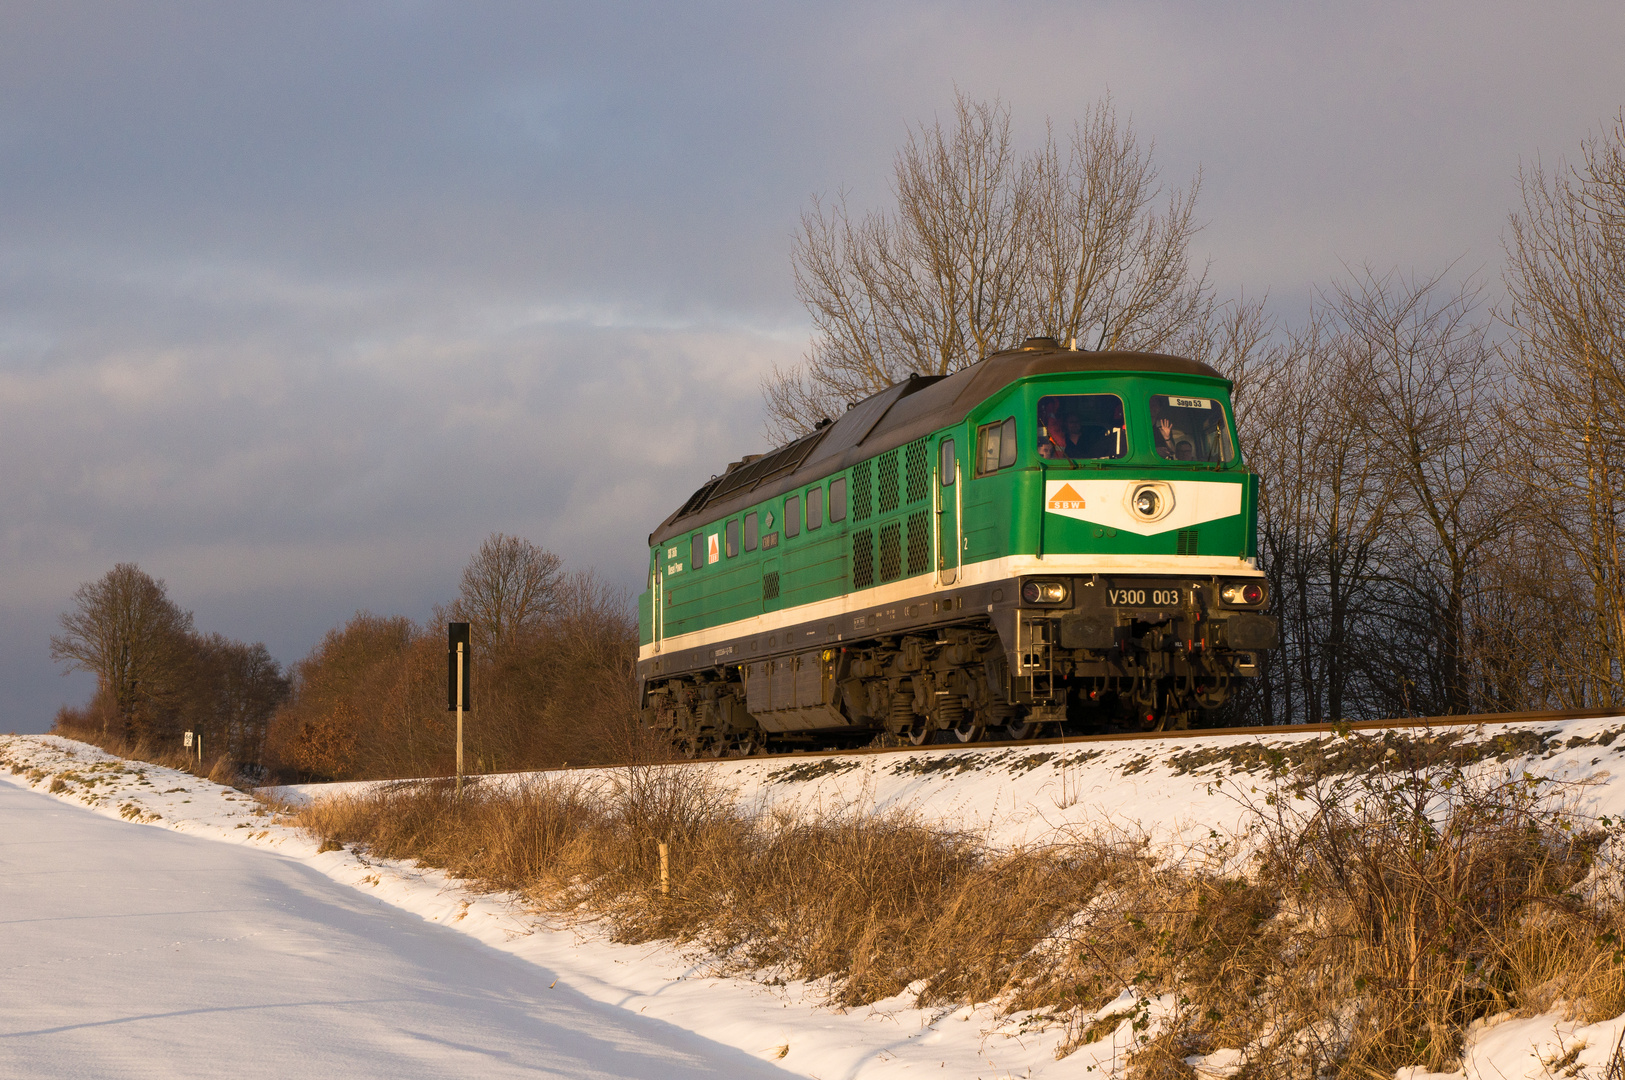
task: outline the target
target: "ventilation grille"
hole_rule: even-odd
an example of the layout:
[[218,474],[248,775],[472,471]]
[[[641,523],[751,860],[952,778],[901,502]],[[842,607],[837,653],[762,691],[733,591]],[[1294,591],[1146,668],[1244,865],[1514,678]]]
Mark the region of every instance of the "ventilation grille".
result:
[[1198,530],[1194,528],[1180,529],[1177,534],[1177,554],[1181,556],[1189,556],[1198,554]]
[[860,522],[868,519],[873,514],[873,502],[871,462],[866,460],[853,467],[852,472],[853,507],[853,520]]
[[879,549],[880,577],[882,581],[889,581],[901,576],[901,527],[899,522],[893,522],[883,526],[880,531]]
[[926,440],[922,438],[907,445],[905,451],[906,473],[906,501],[910,503],[918,502],[925,499],[929,493],[928,453]]
[[780,595],[780,573],[776,571],[764,573],[762,580],[763,599],[766,601],[778,599]]
[[852,533],[852,571],[854,588],[866,588],[872,586],[875,581],[873,530],[866,529]]
[[909,516],[907,524],[907,568],[910,576],[923,573],[929,569],[929,557],[930,539],[928,527],[929,514],[925,511],[920,511]]
[[803,463],[829,430],[826,426],[753,461],[742,464],[723,475],[705,497],[702,506],[718,502],[734,493],[755,487],[760,482],[792,471]]
[[896,510],[899,504],[899,484],[898,451],[892,451],[878,457],[879,512],[886,513]]

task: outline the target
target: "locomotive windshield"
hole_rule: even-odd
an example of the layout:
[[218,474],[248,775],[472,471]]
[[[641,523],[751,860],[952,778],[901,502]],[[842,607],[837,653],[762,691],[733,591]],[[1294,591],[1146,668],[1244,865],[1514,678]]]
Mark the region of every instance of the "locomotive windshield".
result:
[[1172,460],[1224,463],[1233,460],[1234,452],[1222,403],[1212,398],[1154,395],[1149,400],[1155,450],[1159,457]]
[[1040,399],[1037,410],[1038,452],[1042,459],[1094,460],[1122,458],[1128,453],[1128,446],[1124,423],[1124,408],[1120,397],[1108,394],[1046,396]]

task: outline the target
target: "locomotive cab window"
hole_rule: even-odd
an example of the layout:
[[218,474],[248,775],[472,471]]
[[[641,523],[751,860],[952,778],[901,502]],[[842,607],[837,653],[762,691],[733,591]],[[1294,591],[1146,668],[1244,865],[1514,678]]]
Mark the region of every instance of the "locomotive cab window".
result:
[[725,533],[725,548],[728,558],[736,557],[740,551],[740,523],[738,519],[733,519],[726,522]]
[[1017,455],[1017,427],[1015,417],[1010,417],[1001,422],[978,427],[977,462],[977,475],[986,475],[1015,464]]
[[806,526],[809,531],[820,528],[823,522],[824,494],[822,487],[813,487],[806,492]]
[[692,537],[691,548],[691,569],[698,570],[704,565],[706,544],[703,533],[697,533]]
[[1159,457],[1170,460],[1221,463],[1233,461],[1235,455],[1223,404],[1217,399],[1171,395],[1152,395],[1149,406],[1155,451]]
[[1112,394],[1089,394],[1085,395],[1054,395],[1040,398],[1037,411],[1037,449],[1039,457],[1050,460],[1111,460],[1125,457],[1128,451],[1122,399]]
[[944,439],[940,445],[940,469],[941,485],[947,488],[955,483],[957,471],[957,460],[955,456],[954,439]]
[[758,544],[758,515],[755,511],[746,515],[744,519],[744,550],[748,552],[757,550]]
[[785,502],[784,534],[787,538],[797,536],[801,530],[801,500],[799,496],[790,496]]
[[833,523],[845,520],[847,513],[847,482],[845,478],[840,478],[831,481],[829,490],[828,511],[829,520]]

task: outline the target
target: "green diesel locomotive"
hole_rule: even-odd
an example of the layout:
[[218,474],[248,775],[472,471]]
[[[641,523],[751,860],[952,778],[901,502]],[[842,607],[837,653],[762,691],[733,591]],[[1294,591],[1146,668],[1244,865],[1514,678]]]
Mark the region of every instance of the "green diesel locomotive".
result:
[[1059,729],[1111,731],[1183,727],[1222,704],[1278,639],[1256,553],[1257,476],[1241,460],[1226,379],[1204,363],[1158,354],[1074,351],[1039,337],[945,377],[912,377],[869,398],[787,446],[736,462],[702,486],[650,536],[649,589],[640,597],[640,680],[644,721],[690,754],[750,753],[766,747],[857,745],[885,736],[914,743],[1025,737]]

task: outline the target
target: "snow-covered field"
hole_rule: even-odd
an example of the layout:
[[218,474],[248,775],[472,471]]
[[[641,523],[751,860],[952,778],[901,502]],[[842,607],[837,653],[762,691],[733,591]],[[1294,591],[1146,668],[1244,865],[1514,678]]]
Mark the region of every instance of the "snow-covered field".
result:
[[[813,1077],[1098,1077],[1121,1072],[1132,1035],[1126,1023],[1115,1036],[1055,1060],[1061,1030],[1030,1017],[998,1017],[992,1008],[921,1011],[898,999],[840,1013],[822,1005],[818,986],[770,986],[712,975],[705,962],[664,946],[616,946],[589,926],[554,926],[506,896],[470,893],[440,874],[346,850],[326,851],[243,794],[172,770],[114,759],[90,747],[50,736],[0,736],[0,755],[20,771],[0,770],[0,918],[6,926],[0,986],[0,1076],[493,1076],[537,1072],[565,1076],[799,1075]],[[1061,830],[1142,832],[1163,844],[1240,828],[1253,787],[1263,788],[1260,752],[1327,737],[1286,733],[1268,736],[1198,736],[1191,739],[717,763],[698,764],[749,802],[826,809],[855,806],[910,809],[924,818],[978,831],[995,843],[1031,843]],[[1580,781],[1580,809],[1593,814],[1624,814],[1625,719],[1607,718],[1493,727],[1468,736],[1478,741],[1511,734],[1481,766]],[[1603,1076],[1625,1030],[1625,1018],[1586,1027],[1553,1013],[1492,1023],[1473,1033],[1464,1070],[1468,1077],[1539,1077],[1583,1043],[1562,1074]],[[1206,1075],[1226,1076],[1235,1056],[1224,1051],[1190,1062]],[[354,785],[281,789],[282,796],[302,800]]]

